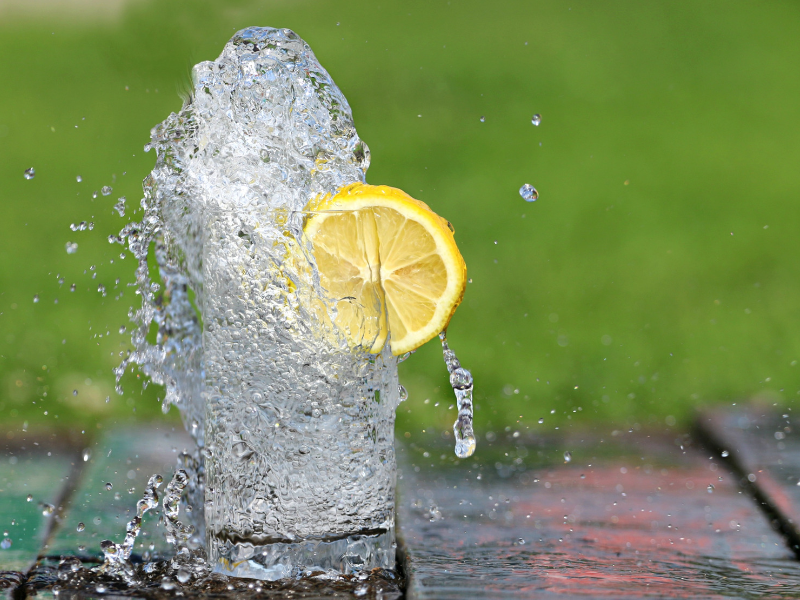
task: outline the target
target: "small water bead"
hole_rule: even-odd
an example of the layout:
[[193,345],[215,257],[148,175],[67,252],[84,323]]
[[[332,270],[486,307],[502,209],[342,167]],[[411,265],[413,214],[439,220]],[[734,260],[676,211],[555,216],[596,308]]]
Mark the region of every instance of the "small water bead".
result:
[[77,531],[79,532],[83,532],[85,529],[85,525],[83,522],[79,522],[79,523],[76,528]]
[[39,301],[39,295],[37,294],[35,294],[33,298],[33,303],[38,303]]
[[35,169],[32,167],[27,169],[24,172],[24,178],[28,180],[34,179],[35,175]]
[[406,401],[408,397],[408,393],[406,389],[403,385],[399,385],[398,388],[399,398],[400,402]]
[[52,515],[55,509],[55,506],[51,504],[47,503],[43,503],[42,506],[42,515],[44,516],[48,516]]
[[4,538],[0,543],[0,548],[5,549],[6,549],[10,548],[12,544],[12,540],[9,538]]
[[729,452],[727,450],[723,450],[721,453],[721,457],[723,458],[727,458],[729,456]]
[[564,459],[565,463],[567,463],[571,462],[572,458],[572,455],[570,451],[565,451],[564,454]]
[[91,449],[86,448],[88,449],[84,449],[82,453],[82,457],[84,462],[88,462],[90,459],[92,455],[92,453]]
[[26,500],[27,502],[31,502],[33,499],[33,497],[30,493],[28,496],[27,494]]
[[535,126],[539,126],[541,122],[541,115],[537,113],[538,114],[534,114],[531,120],[531,123]]
[[186,569],[182,567],[178,571],[176,575],[176,579],[183,584],[187,583],[191,578],[191,573]]
[[533,202],[537,200],[539,194],[535,187],[527,183],[520,188],[519,193],[522,198],[527,202]]
[[107,196],[111,194],[113,190],[110,186],[103,186],[101,189],[101,193],[103,196]]
[[105,484],[105,488],[107,491],[111,491],[113,488],[113,484],[109,482]]
[[538,421],[539,424],[543,424],[544,422],[544,418],[539,418]]
[[482,123],[486,121],[485,116],[481,116],[480,118],[480,122]]
[[76,176],[76,180],[78,183],[82,182],[82,176],[78,175]]
[[76,284],[74,283],[70,285],[69,291],[71,292],[75,292],[76,288]]
[[76,243],[71,242],[67,242],[65,246],[65,247],[67,254],[74,254],[77,252],[78,248],[78,244]]
[[707,490],[709,494],[712,494],[714,492],[715,488],[716,487],[712,484],[710,484],[707,486]]

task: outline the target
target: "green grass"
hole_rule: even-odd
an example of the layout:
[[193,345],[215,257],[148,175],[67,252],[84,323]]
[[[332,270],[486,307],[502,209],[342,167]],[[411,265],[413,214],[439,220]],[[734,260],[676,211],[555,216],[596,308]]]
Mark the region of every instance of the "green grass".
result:
[[[112,371],[128,338],[117,333],[132,303],[133,262],[105,240],[125,223],[110,208],[124,194],[132,213],[155,156],[142,152],[150,128],[180,106],[178,95],[194,62],[215,58],[234,31],[252,24],[290,27],[305,38],[351,102],[359,132],[373,150],[368,182],[398,186],[426,202],[453,223],[473,281],[449,330],[451,344],[475,375],[478,428],[541,427],[596,421],[603,426],[663,423],[668,415],[685,425],[697,405],[759,398],[784,404],[795,403],[800,389],[800,286],[798,254],[800,134],[800,8],[792,2],[561,2],[460,0],[239,2],[144,0],[129,3],[118,19],[55,13],[5,13],[0,20],[0,330],[0,411],[8,428],[23,422],[79,424],[136,413],[147,418],[160,412],[156,385],[144,391],[132,376],[122,397],[114,395]],[[400,430],[449,426],[455,414],[438,346],[431,342],[401,367],[411,397],[400,409]],[[526,181],[540,189],[539,201],[525,204],[516,191]],[[68,224],[92,219],[94,231],[72,233]],[[114,186],[111,197],[90,197],[105,184]],[[66,255],[65,242],[79,242],[78,254]],[[32,182],[21,176],[30,165],[38,171]],[[529,122],[534,112],[543,115],[538,129]],[[109,291],[104,299],[96,290],[101,282]]]

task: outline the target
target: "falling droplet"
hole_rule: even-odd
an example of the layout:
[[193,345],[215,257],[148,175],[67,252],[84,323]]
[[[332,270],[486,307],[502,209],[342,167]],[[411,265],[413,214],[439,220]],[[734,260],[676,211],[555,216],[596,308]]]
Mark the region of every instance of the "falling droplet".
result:
[[10,548],[12,544],[12,540],[9,538],[4,538],[0,544],[0,548],[5,549],[6,549]]
[[533,202],[537,200],[538,196],[538,191],[530,184],[526,183],[520,188],[519,193],[524,200],[528,202]]
[[78,248],[78,244],[76,243],[71,242],[67,242],[65,247],[66,249],[67,254],[74,254],[77,252]]
[[541,115],[537,113],[538,114],[534,114],[531,120],[531,123],[535,126],[539,126],[541,122]]
[[539,418],[538,421],[539,424],[543,424],[544,422],[544,418]]
[[33,500],[33,496],[30,494],[26,497],[26,501],[29,502],[31,502]]
[[406,389],[403,385],[399,385],[398,388],[399,397],[400,401],[401,402],[405,401],[408,397],[408,393]]
[[571,462],[572,458],[571,452],[570,451],[566,451],[565,453],[564,451],[564,459],[565,463],[567,463]]
[[39,295],[37,294],[35,294],[33,298],[33,302],[36,303],[40,302],[39,301]]
[[721,457],[724,458],[728,457],[729,456],[729,452],[727,450],[723,450],[721,453]]
[[90,459],[92,455],[92,450],[87,448],[83,450],[82,457],[84,462],[88,462]]
[[77,526],[76,530],[79,532],[83,532],[85,529],[85,524],[82,522],[80,522]]
[[24,171],[24,175],[25,179],[30,180],[34,178],[35,176],[35,170],[32,166],[31,168],[29,168]]
[[82,176],[78,175],[77,177],[76,175],[76,181],[80,183],[81,181],[82,183]]
[[118,213],[120,217],[125,217],[126,205],[125,207],[126,201],[126,197],[122,195],[114,206],[114,208]]
[[101,189],[101,193],[103,196],[107,196],[111,194],[113,190],[110,186],[103,186]]
[[126,326],[122,325],[124,326],[120,326],[119,330],[119,334],[124,334],[126,330]]
[[485,122],[485,116],[481,116],[480,118],[480,122],[482,123]]
[[109,482],[105,484],[105,488],[107,491],[111,491],[113,488],[113,484]]
[[191,576],[190,572],[184,568],[180,568],[176,574],[176,578],[180,583],[185,584],[190,580]]
[[54,505],[47,503],[41,504],[42,508],[42,515],[44,516],[48,516],[52,515],[55,509]]
[[712,494],[714,492],[715,488],[716,487],[712,484],[710,484],[707,486],[707,490],[709,494]]

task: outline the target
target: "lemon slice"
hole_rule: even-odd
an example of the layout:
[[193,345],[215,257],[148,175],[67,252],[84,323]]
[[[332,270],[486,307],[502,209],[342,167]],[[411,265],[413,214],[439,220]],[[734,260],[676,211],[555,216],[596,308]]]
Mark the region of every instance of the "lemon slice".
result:
[[424,204],[395,187],[352,184],[331,195],[313,200],[304,210],[313,211],[303,229],[311,242],[322,286],[337,303],[336,324],[347,333],[353,343],[366,347],[373,353],[380,352],[390,332],[391,353],[398,355],[414,350],[445,329],[463,296],[466,284],[466,266],[455,242],[451,225]]

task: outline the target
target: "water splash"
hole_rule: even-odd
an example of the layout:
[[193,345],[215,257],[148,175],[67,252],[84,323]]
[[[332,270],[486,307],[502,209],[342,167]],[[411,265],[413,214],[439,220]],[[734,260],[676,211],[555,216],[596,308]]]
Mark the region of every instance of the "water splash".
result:
[[109,540],[102,541],[100,545],[105,557],[104,563],[97,568],[101,572],[116,575],[121,577],[130,583],[134,583],[134,575],[133,568],[129,560],[136,538],[141,530],[143,517],[148,511],[157,508],[159,499],[158,494],[158,489],[163,482],[163,476],[156,474],[151,476],[147,484],[142,498],[137,502],[137,515],[126,525],[126,535],[122,544],[117,544]]
[[475,452],[476,446],[476,440],[473,430],[473,404],[472,400],[473,380],[471,373],[462,367],[456,355],[449,347],[446,337],[446,330],[438,334],[442,343],[444,360],[450,375],[450,383],[456,396],[458,415],[453,427],[456,442],[455,453],[459,458],[467,458]]

